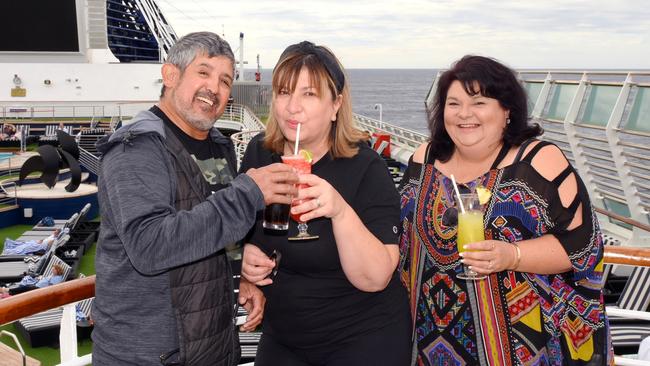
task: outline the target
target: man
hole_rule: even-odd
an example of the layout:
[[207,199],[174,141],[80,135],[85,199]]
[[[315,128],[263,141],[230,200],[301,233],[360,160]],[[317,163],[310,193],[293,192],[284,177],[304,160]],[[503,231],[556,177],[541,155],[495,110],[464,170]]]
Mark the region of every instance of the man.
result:
[[[232,323],[235,312],[231,272],[223,247],[243,238],[254,223],[256,212],[269,203],[290,203],[289,195],[296,195],[297,175],[286,165],[276,164],[235,176],[236,164],[232,142],[212,127],[225,108],[233,83],[234,57],[229,45],[214,33],[202,32],[185,35],[173,46],[162,69],[163,88],[158,106],[139,113],[132,121],[98,143],[98,150],[103,154],[99,185],[99,198],[102,221],[96,260],[96,297],[92,314],[95,323],[93,365],[235,365],[239,358],[238,336]],[[250,330],[260,323],[264,299],[255,286],[243,281],[240,286],[239,302],[251,313],[242,330]]]

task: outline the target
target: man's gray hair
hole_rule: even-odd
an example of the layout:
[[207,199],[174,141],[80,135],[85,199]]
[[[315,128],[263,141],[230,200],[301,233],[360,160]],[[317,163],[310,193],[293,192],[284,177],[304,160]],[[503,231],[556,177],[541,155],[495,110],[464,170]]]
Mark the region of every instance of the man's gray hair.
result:
[[[180,69],[181,73],[188,67],[197,56],[202,55],[209,57],[213,57],[222,56],[227,58],[233,63],[233,73],[234,75],[235,58],[233,53],[229,44],[217,34],[210,32],[194,32],[185,35],[178,40],[169,51],[165,62],[174,65]],[[161,92],[161,98],[164,93],[165,88],[163,84]]]

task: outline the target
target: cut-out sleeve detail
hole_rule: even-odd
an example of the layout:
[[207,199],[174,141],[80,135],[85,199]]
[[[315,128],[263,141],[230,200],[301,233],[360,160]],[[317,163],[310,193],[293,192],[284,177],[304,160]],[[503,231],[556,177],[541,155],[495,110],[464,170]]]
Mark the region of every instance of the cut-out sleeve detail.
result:
[[573,168],[569,165],[555,178],[554,178],[552,182],[557,186],[560,186],[563,181],[572,173],[573,173]]
[[[573,267],[573,281],[588,279],[588,281],[599,281],[599,274],[595,269],[603,254],[601,234],[593,212],[586,187],[581,179],[566,157],[564,157],[567,166],[554,177],[547,179],[542,174],[532,163],[535,156],[547,146],[553,146],[561,152],[558,147],[547,141],[540,141],[527,152],[519,164],[513,164],[511,171],[512,176],[508,179],[528,187],[541,201],[546,206],[543,221],[548,220],[546,234],[554,235],[559,241],[568,255]],[[560,186],[573,175],[576,181],[576,193],[570,204],[565,208],[560,197]],[[581,222],[576,227],[569,229],[580,208]]]

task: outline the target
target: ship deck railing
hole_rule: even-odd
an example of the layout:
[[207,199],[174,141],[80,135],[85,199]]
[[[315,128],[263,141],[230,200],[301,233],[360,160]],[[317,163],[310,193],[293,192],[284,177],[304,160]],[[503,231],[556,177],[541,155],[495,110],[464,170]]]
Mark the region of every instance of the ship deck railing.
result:
[[1,171],[0,172],[0,211],[13,209],[18,206],[17,193],[17,186],[16,182],[18,171],[12,169],[11,162],[11,156],[4,159],[0,159],[7,162],[7,168]]
[[[61,321],[60,349],[61,355],[61,365],[85,365],[91,363],[92,355],[77,355],[77,344],[75,308],[77,302],[94,297],[95,293],[95,276],[86,277],[39,289],[34,290],[0,300],[0,325],[4,325],[28,316],[58,307],[63,307],[63,315]],[[604,262],[611,265],[640,266],[650,267],[650,248],[613,246],[605,245]],[[650,320],[650,312],[644,311],[630,311],[607,309],[617,316],[633,317],[637,319]],[[629,358],[616,356],[616,365],[641,365],[648,366],[650,363]]]

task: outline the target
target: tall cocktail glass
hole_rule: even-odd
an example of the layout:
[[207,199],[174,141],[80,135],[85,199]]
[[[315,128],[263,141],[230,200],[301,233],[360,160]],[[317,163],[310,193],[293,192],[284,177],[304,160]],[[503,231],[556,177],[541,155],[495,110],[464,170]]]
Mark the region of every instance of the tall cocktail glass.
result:
[[[307,160],[301,155],[292,155],[290,156],[282,156],[282,162],[295,168],[298,174],[311,174],[311,162]],[[319,235],[313,235],[308,232],[308,226],[306,222],[300,220],[300,216],[305,213],[299,215],[291,214],[291,218],[298,223],[298,235],[288,238],[288,240],[306,240],[317,239]],[[307,201],[306,199],[293,199],[291,206],[297,206]],[[300,189],[309,187],[306,184],[298,184],[296,188]]]
[[[457,244],[459,254],[465,252],[464,245],[484,240],[483,208],[479,201],[477,192],[459,194],[465,212],[462,211],[460,205],[457,205],[458,211]],[[457,278],[467,280],[477,280],[485,278],[487,276],[478,274],[467,266],[463,265],[464,271],[456,276]]]

